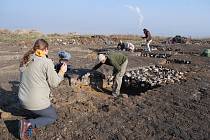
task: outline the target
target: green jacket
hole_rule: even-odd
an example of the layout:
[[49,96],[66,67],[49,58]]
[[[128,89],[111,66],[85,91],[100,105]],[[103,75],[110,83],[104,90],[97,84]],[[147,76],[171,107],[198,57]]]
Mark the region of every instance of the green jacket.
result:
[[[120,73],[121,67],[121,65],[127,60],[127,56],[126,56],[123,54],[121,53],[111,52],[106,55],[107,57],[107,59],[104,64],[108,65],[113,66],[113,76],[115,76],[119,71]],[[99,68],[103,63],[101,63],[97,64],[95,67],[94,66],[92,70],[95,70]]]

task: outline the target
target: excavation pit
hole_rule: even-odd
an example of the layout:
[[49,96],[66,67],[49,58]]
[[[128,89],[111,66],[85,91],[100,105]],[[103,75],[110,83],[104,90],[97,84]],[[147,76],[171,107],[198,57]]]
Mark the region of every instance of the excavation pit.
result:
[[[130,69],[126,72],[123,78],[122,84],[122,88],[121,88],[123,93],[130,94],[142,93],[167,84],[172,84],[180,82],[185,79],[184,72],[181,72],[171,69],[160,66],[154,65],[150,65],[152,66],[147,66]],[[104,92],[108,86],[109,88],[110,86],[110,91],[113,83],[107,82],[109,81],[102,72],[94,71],[90,73],[87,73],[91,70],[87,69],[73,69],[72,71],[68,73],[70,78],[69,80],[70,84],[73,88],[78,86],[81,88],[84,86],[89,87],[93,89],[98,92]]]

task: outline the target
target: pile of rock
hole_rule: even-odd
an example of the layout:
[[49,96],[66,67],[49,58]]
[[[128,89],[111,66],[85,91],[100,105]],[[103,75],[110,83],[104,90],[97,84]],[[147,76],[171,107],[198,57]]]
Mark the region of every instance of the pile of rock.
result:
[[184,79],[184,73],[173,70],[174,69],[165,68],[161,66],[152,65],[152,66],[141,67],[133,69],[130,70],[126,72],[124,77],[123,78],[123,85],[127,87],[133,87],[144,88],[145,86],[152,87],[158,86],[161,85],[168,83],[171,83],[180,82],[181,79]]
[[103,79],[105,79],[105,75],[100,72],[96,71],[92,71],[90,74],[88,69],[72,69],[69,71],[67,71],[67,75],[69,76],[65,77],[69,80],[69,85],[74,86],[72,87],[77,86],[83,85],[84,86],[98,87],[102,88],[103,84]]
[[74,39],[68,40],[62,39],[56,38],[58,39],[50,39],[50,43],[54,45],[55,46],[61,46],[74,45],[76,44],[76,40]]
[[189,64],[193,63],[189,60],[185,60],[177,59],[173,59],[171,60],[167,60],[167,63],[171,63],[182,64]]
[[161,58],[167,58],[171,57],[171,54],[163,53],[139,53],[135,55],[137,56],[148,57]]
[[191,39],[189,38],[178,35],[177,35],[174,37],[169,39],[167,43],[170,44],[175,44],[179,43],[180,44],[189,44],[191,41]]

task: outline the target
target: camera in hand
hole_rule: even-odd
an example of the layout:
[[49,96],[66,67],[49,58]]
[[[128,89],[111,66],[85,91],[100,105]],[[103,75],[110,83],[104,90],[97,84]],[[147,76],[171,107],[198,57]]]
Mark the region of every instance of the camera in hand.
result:
[[70,61],[71,55],[71,54],[65,51],[59,51],[58,54],[59,59],[59,63],[55,65],[55,69],[57,73],[59,72],[61,67],[64,63],[68,64],[69,59]]
[[60,72],[61,66],[65,63],[61,62],[55,65],[55,69],[58,74],[59,70]]

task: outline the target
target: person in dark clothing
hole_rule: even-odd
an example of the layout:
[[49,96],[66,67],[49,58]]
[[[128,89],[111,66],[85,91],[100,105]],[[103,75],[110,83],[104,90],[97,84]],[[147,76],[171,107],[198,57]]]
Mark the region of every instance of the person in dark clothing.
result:
[[147,50],[150,52],[151,52],[150,45],[151,41],[152,43],[152,38],[151,34],[147,29],[143,29],[143,31],[145,35],[145,36],[141,38],[146,39]]
[[120,40],[120,41],[117,46],[118,49],[120,50],[124,50],[125,48],[125,43]]
[[98,59],[100,63],[99,63],[92,68],[92,70],[96,70],[104,64],[108,65],[113,66],[113,72],[111,80],[112,78],[114,81],[112,92],[112,94],[115,98],[116,97],[120,95],[120,90],[122,82],[122,79],[126,70],[128,61],[127,57],[121,53],[108,53],[107,55],[101,54],[98,55]]

